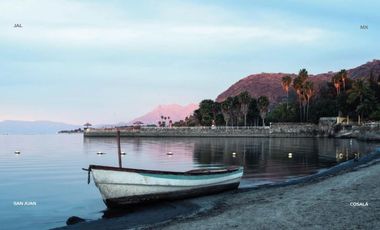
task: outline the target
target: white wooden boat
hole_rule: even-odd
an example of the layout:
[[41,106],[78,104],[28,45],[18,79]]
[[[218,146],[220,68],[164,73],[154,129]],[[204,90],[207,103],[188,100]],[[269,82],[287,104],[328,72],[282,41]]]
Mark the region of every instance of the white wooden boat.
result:
[[235,189],[239,186],[240,180],[243,174],[243,167],[233,167],[214,169],[200,169],[183,172],[160,171],[136,169],[117,167],[94,165],[89,165],[89,178],[91,171],[95,183],[98,188],[107,207],[115,207],[153,201],[179,199],[210,194],[216,193],[228,190]]

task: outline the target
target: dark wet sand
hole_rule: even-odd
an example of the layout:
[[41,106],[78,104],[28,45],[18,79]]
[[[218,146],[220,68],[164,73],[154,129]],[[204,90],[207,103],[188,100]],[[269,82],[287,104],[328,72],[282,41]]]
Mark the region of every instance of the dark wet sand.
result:
[[[67,229],[127,229],[131,228],[146,229],[219,229],[347,229],[376,229],[380,224],[380,163],[378,159],[359,164],[353,162],[346,167],[331,174],[311,179],[301,183],[285,186],[264,187],[252,190],[242,190],[211,196],[179,202],[169,202],[146,207],[121,217],[109,219],[103,219],[67,227]],[[367,202],[369,206],[352,206],[350,202]]]

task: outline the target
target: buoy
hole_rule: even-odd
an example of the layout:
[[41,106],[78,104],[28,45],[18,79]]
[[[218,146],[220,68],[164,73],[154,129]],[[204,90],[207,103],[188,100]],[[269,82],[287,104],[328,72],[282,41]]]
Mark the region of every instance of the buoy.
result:
[[288,153],[288,158],[292,158],[292,153]]
[[173,153],[169,151],[170,152],[165,153],[170,156],[174,154]]
[[236,157],[236,153],[234,151],[232,154],[233,157]]
[[16,151],[15,150],[14,154],[18,155],[22,153],[20,151]]
[[126,155],[126,153],[125,152],[121,152],[121,155]]
[[106,153],[101,152],[97,152],[97,155],[102,155]]

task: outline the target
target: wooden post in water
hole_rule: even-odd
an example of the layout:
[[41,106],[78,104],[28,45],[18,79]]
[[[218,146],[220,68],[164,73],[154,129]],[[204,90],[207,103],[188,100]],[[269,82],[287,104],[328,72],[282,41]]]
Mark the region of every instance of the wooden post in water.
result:
[[117,129],[117,137],[118,153],[118,157],[119,167],[122,168],[122,165],[121,152],[120,136],[120,131],[121,130]]

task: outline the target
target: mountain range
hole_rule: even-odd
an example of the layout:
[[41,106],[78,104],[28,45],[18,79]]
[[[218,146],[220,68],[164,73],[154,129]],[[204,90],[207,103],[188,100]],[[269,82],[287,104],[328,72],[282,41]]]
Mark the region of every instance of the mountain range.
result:
[[[217,96],[216,101],[220,102],[224,101],[227,97],[231,96],[235,96],[239,94],[244,91],[248,91],[252,97],[267,96],[272,103],[277,103],[281,101],[286,95],[285,91],[282,89],[281,82],[282,77],[288,75],[295,78],[296,74],[294,73],[262,73],[250,75],[238,81],[223,92]],[[380,60],[373,60],[357,67],[347,70],[349,78],[354,79],[365,78],[369,78],[371,74],[376,77],[380,77]],[[330,72],[313,75],[309,75],[311,80],[314,84],[315,89],[318,90],[322,85],[331,80],[331,77],[337,72]]]
[[81,127],[83,126],[63,123],[62,122],[42,121],[25,121],[9,120],[5,120],[0,122],[0,134],[54,134],[61,130],[71,130],[76,129]]
[[[55,134],[59,131],[64,130],[72,130],[84,127],[81,125],[76,125],[59,122],[47,121],[32,121],[10,120],[0,121],[0,135],[15,134]],[[160,105],[151,111],[131,121],[126,123],[122,122],[115,124],[104,125],[98,124],[93,127],[111,127],[116,126],[131,125],[137,121],[143,122],[145,124],[157,124],[161,120],[161,116],[169,117],[173,122],[181,120],[188,116],[192,114],[194,110],[198,108],[198,104],[191,104],[183,106],[176,104],[172,104],[168,105]]]
[[141,116],[136,118],[126,124],[132,125],[135,122],[139,121],[144,123],[145,124],[157,124],[161,120],[161,116],[168,117],[174,122],[177,121],[182,120],[186,117],[192,114],[194,110],[198,109],[198,105],[196,104],[189,104],[185,106],[180,105],[176,104],[171,104],[167,105],[160,105],[155,108],[151,111]]

